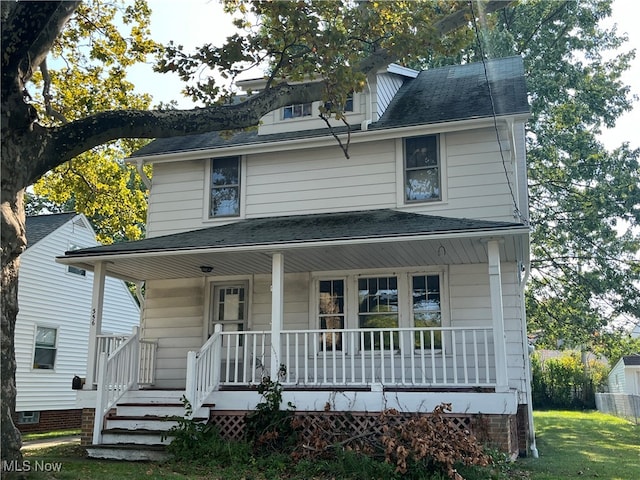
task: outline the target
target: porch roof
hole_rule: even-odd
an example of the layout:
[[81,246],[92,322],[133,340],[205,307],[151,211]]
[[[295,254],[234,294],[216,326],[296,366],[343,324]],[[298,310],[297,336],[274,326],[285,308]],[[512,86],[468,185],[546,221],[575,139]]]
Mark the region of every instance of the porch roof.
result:
[[[390,266],[431,264],[444,263],[464,263],[486,261],[484,246],[474,255],[459,253],[447,260],[443,259],[442,249],[452,254],[456,246],[450,242],[468,238],[487,238],[499,236],[527,235],[530,228],[520,223],[491,221],[426,215],[385,209],[376,210],[288,216],[247,219],[197,230],[139,240],[70,251],[57,259],[60,263],[71,264],[90,269],[99,261],[109,261],[108,271],[117,276],[136,279],[193,277],[200,274],[199,265],[210,265],[214,267],[214,274],[269,273],[271,268],[269,254],[276,251],[288,252],[285,271],[334,270],[344,268],[372,268]],[[402,254],[397,243],[434,241],[441,240],[430,258],[425,258],[427,248],[414,245],[414,252],[410,253],[406,245]],[[514,257],[516,248],[514,244],[505,257]]]

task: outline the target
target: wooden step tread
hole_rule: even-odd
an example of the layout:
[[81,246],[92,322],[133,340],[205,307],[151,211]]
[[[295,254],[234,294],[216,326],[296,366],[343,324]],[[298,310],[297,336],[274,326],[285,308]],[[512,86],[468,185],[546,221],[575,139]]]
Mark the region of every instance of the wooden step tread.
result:
[[[183,403],[156,402],[155,402],[127,402],[123,403],[117,403],[116,407],[184,407]],[[215,407],[215,403],[206,403],[201,406],[204,407]]]
[[[168,415],[164,416],[154,415],[134,416],[122,415],[111,415],[106,417],[107,420],[130,420],[134,421],[145,420],[149,420],[156,421],[154,420],[165,421],[174,421],[177,419],[183,419],[183,417],[175,415]],[[205,421],[209,419],[206,417],[195,417],[191,420],[198,421]]]
[[147,450],[166,451],[166,445],[158,444],[149,445],[133,444],[129,443],[129,444],[124,443],[122,444],[93,444],[88,446],[87,448],[104,449],[118,449],[141,450]]

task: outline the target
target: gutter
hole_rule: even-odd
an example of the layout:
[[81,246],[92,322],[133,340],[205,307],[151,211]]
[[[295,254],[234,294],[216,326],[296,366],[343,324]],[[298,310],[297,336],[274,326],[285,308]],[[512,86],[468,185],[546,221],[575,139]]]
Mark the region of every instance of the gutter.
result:
[[188,246],[177,248],[150,248],[134,251],[105,251],[100,253],[68,255],[56,257],[56,262],[63,264],[74,265],[78,260],[99,262],[107,259],[148,257],[163,256],[168,254],[179,255],[218,253],[267,252],[272,252],[283,248],[290,249],[325,247],[348,245],[369,244],[377,244],[391,242],[405,242],[434,239],[483,238],[501,237],[508,235],[521,235],[529,232],[529,227],[523,226],[502,230],[490,229],[481,229],[473,231],[446,231],[407,235],[389,235],[378,237],[359,237],[298,241],[271,243],[258,243],[230,246]]
[[[167,162],[197,160],[217,155],[271,153],[281,151],[283,147],[300,148],[317,148],[335,144],[335,138],[329,134],[325,136],[310,136],[293,139],[274,141],[268,141],[268,139],[259,139],[255,142],[235,145],[222,145],[204,149],[184,150],[166,153],[159,153],[143,156],[125,158],[125,162],[160,163]],[[352,131],[351,144],[369,141],[374,137],[378,140],[385,140],[394,139],[399,136],[424,135],[493,126],[493,118],[484,117],[482,118],[473,118],[442,123],[424,124],[400,127],[378,128],[370,129],[368,124],[365,131]],[[512,118],[516,120],[525,120],[530,117],[529,113],[503,115],[496,118]],[[347,133],[337,135],[346,137]]]

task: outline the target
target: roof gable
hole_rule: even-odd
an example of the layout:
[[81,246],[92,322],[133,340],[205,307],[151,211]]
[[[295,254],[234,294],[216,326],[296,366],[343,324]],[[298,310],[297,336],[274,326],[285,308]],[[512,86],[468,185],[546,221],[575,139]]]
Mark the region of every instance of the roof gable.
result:
[[31,247],[78,215],[77,213],[72,212],[66,213],[31,216],[26,217],[27,248]]

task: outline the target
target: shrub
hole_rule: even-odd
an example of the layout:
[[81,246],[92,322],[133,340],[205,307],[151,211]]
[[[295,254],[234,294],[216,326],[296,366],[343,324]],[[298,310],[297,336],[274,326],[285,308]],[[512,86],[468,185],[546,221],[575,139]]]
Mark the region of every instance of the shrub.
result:
[[[296,444],[296,434],[293,424],[295,406],[289,402],[286,410],[281,410],[282,396],[282,386],[277,380],[273,381],[266,375],[257,387],[258,391],[263,396],[263,401],[257,404],[255,409],[245,417],[246,433],[246,438],[253,446],[255,453],[264,453],[290,451]],[[279,378],[287,374],[285,365],[280,365]]]
[[547,359],[543,363],[538,353],[534,353],[531,359],[532,373],[532,391],[533,407],[538,408],[558,408],[565,409],[588,408],[595,408],[595,391],[601,391],[606,379],[606,367],[601,363],[592,361],[585,367],[581,360],[579,351],[566,351],[559,357]]
[[168,430],[168,436],[174,437],[167,449],[175,461],[193,463],[201,465],[211,464],[228,465],[242,465],[247,463],[251,456],[250,446],[242,442],[232,442],[222,439],[217,428],[213,425],[189,418],[192,413],[192,407],[189,401],[183,396],[182,401],[185,406],[185,417],[172,417],[171,419],[176,421],[177,425]]

